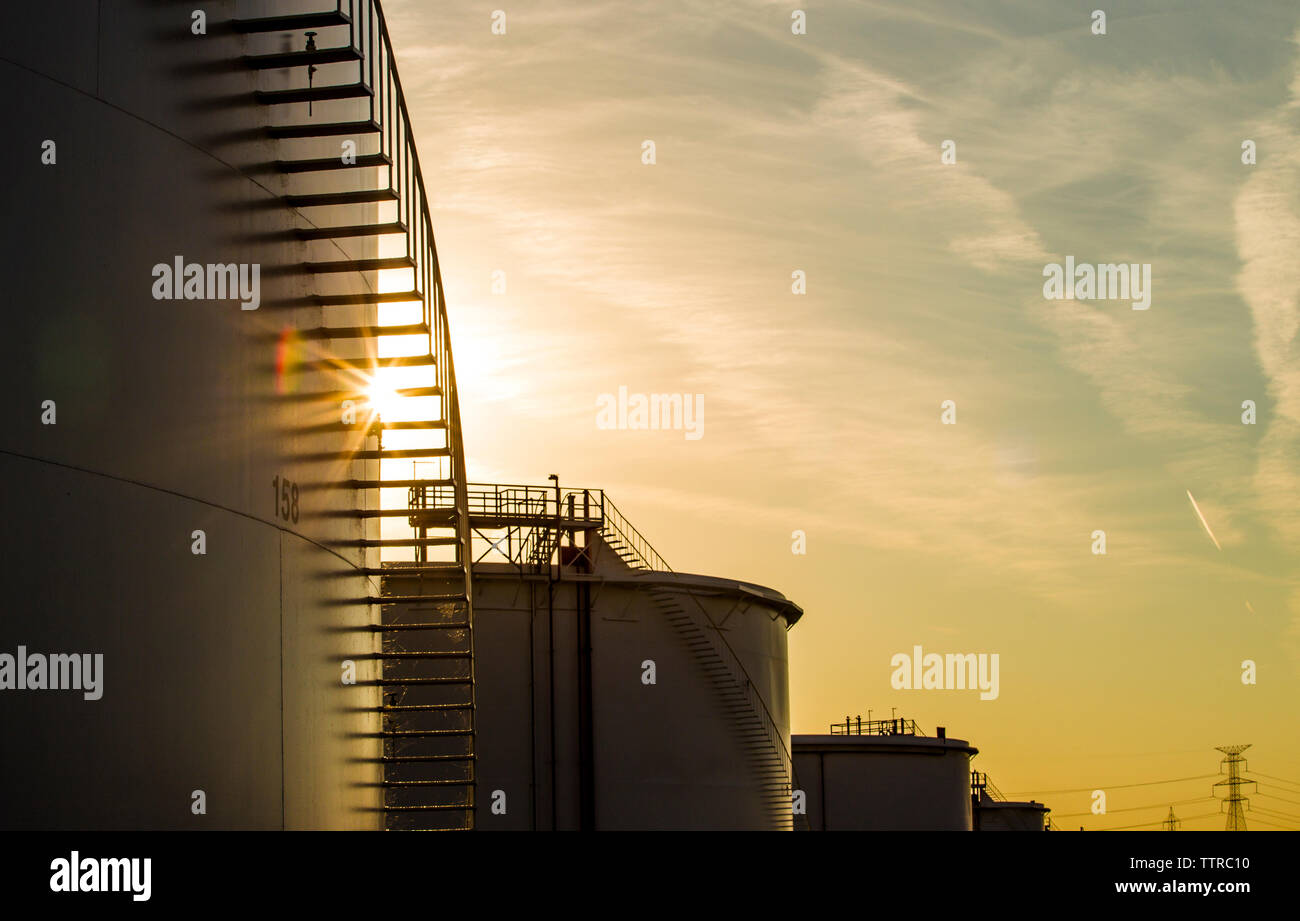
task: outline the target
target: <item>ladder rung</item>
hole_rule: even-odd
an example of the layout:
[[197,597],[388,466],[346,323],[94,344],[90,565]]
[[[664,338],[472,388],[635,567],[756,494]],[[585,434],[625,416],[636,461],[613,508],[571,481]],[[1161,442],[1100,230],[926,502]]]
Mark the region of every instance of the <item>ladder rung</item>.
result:
[[353,135],[380,132],[381,126],[372,119],[358,122],[316,123],[293,125],[270,126],[266,130],[271,138],[304,138]]
[[397,194],[390,188],[342,192],[289,195],[284,197],[285,202],[292,207],[310,207],[372,203],[398,200]]
[[360,53],[351,46],[340,47],[264,54],[244,55],[242,59],[245,65],[255,69],[274,69],[357,61],[362,59]]
[[276,161],[276,166],[279,171],[286,173],[300,173],[363,168],[373,168],[391,166],[391,158],[385,153],[374,153],[356,156],[354,162],[344,162],[341,156],[302,160],[286,160]]
[[315,228],[298,228],[295,232],[300,239],[308,240],[331,239],[390,234],[406,233],[408,229],[406,224],[401,221],[378,224],[350,225],[333,227]]
[[339,9],[299,14],[232,20],[232,26],[235,32],[254,33],[289,31],[297,31],[347,25],[351,22],[350,18]]
[[267,91],[254,91],[254,98],[259,104],[274,105],[307,102],[314,102],[373,97],[373,91],[363,83],[334,85]]

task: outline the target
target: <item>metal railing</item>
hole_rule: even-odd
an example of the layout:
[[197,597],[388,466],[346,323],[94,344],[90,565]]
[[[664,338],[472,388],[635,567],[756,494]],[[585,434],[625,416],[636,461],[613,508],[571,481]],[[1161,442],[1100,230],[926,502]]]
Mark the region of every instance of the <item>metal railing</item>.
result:
[[672,572],[671,568],[634,526],[622,514],[613,503],[602,495],[602,507],[605,517],[606,526],[613,535],[619,538],[642,568],[652,571],[665,572]]
[[866,735],[889,736],[901,735],[926,737],[914,720],[900,718],[875,720],[863,720],[860,715],[856,719],[846,716],[845,722],[830,724],[831,735]]
[[[601,488],[563,488],[514,484],[469,484],[466,488],[466,507],[469,517],[478,527],[511,526],[531,527],[534,531],[522,539],[518,556],[513,553],[514,542],[509,544],[507,556],[516,561],[539,563],[549,562],[549,556],[541,558],[548,544],[553,554],[561,532],[597,529],[608,542],[611,537],[616,539],[616,553],[635,568],[671,573],[671,568],[647,540],[627,519]],[[408,508],[416,514],[422,510],[448,508],[454,487],[438,483],[408,487]]]
[[456,511],[457,556],[464,564],[467,593],[472,597],[467,495],[459,401],[444,290],[430,213],[430,207],[407,103],[399,75],[385,16],[378,0],[335,0],[334,11],[347,16],[348,46],[358,54],[358,82],[370,90],[369,103],[370,120],[377,128],[379,153],[387,162],[388,188],[395,197],[397,223],[404,227],[406,270],[412,273],[412,291],[421,304],[421,322],[427,332],[427,354],[432,357],[439,416],[433,420],[445,422],[446,473],[453,485],[441,498],[445,507]]
[[983,798],[982,794],[986,793],[988,799],[1000,802],[1007,802],[1006,798],[989,778],[987,773],[971,771],[971,795],[979,801]]

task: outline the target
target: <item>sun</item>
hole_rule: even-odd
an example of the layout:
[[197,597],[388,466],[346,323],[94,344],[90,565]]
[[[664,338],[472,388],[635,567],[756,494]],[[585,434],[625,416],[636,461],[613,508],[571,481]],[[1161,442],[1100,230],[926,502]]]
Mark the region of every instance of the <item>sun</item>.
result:
[[399,415],[402,404],[402,399],[391,386],[375,378],[366,388],[365,392],[371,414],[391,422]]

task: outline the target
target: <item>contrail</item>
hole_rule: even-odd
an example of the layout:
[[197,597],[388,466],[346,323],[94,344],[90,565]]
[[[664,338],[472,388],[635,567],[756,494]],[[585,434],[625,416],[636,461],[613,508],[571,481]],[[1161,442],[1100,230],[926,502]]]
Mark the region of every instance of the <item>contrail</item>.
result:
[[1203,527],[1208,535],[1214,543],[1217,549],[1222,550],[1222,547],[1212,531],[1194,498],[1188,489],[1187,495]]

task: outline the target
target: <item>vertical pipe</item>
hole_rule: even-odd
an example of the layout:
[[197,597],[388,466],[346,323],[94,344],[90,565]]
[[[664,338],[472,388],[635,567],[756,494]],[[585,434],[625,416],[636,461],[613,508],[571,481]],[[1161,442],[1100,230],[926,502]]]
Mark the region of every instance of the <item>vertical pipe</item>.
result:
[[549,662],[548,666],[549,692],[549,712],[550,746],[549,750],[551,791],[551,831],[557,830],[557,781],[556,738],[555,671],[554,616],[554,580],[551,574],[551,568],[548,560],[548,628]]
[[576,583],[578,626],[577,632],[578,648],[578,718],[579,740],[579,829],[583,831],[595,831],[594,749],[591,625],[591,598],[589,582],[581,581]]
[[537,741],[536,726],[536,669],[537,661],[535,628],[537,612],[536,599],[536,585],[529,581],[529,644],[530,674],[529,693],[530,715],[530,799],[532,814],[532,831],[538,831]]

